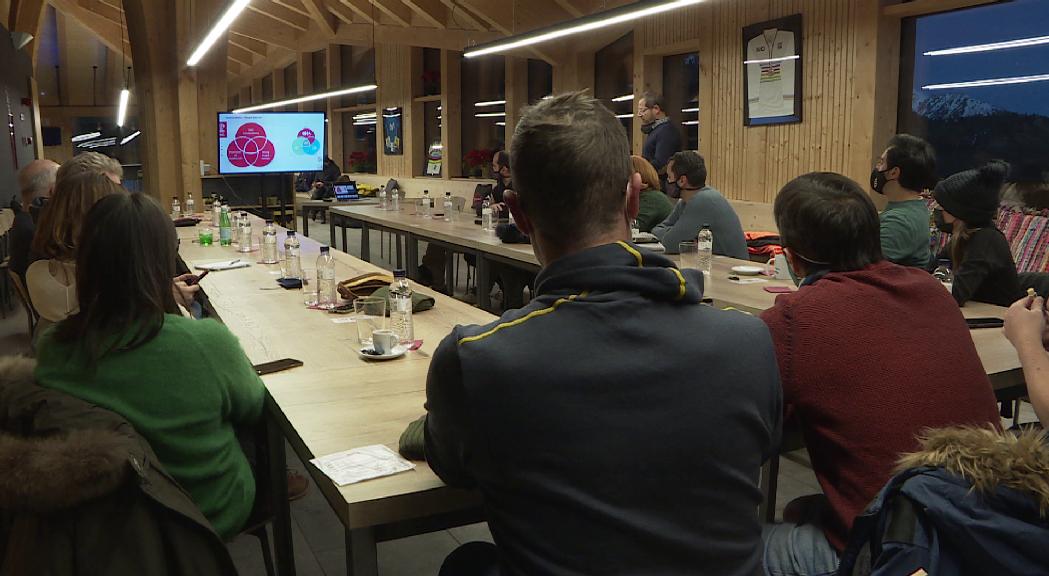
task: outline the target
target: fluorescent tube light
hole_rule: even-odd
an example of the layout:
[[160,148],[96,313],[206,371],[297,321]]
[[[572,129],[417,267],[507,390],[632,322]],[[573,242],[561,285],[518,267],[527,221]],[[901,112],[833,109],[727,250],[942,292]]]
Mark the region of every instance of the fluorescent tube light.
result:
[[241,113],[261,110],[329,98],[344,95],[371,91],[377,89],[377,85],[372,84],[310,95],[279,101],[236,109],[231,112],[236,113]]
[[685,125],[698,125],[699,123],[699,121],[686,121],[681,124]]
[[126,87],[120,93],[118,110],[116,123],[118,127],[122,127],[125,123],[130,93]]
[[76,143],[81,142],[95,138],[101,136],[101,132],[97,131],[93,132],[77,135],[71,138],[71,142]]
[[503,105],[507,104],[505,100],[496,100],[494,101],[490,101],[478,102],[473,105],[476,107],[485,107]]
[[117,141],[116,137],[110,137],[108,138],[100,139],[82,143],[77,145],[77,148],[84,149],[92,149],[112,146],[116,145]]
[[120,142],[121,146],[125,145],[138,137],[141,133],[141,131],[136,131],[124,137]]
[[952,83],[928,85],[922,87],[923,90],[936,90],[960,88],[980,87],[1002,85],[1018,84],[1045,81],[1049,81],[1049,73],[1040,75],[991,79]]
[[373,119],[377,117],[377,115],[374,111],[369,113],[363,113],[352,116],[354,120],[369,119],[369,118]]
[[469,58],[511,50],[614,25],[700,3],[704,0],[689,0],[653,1],[635,3],[571,21],[478,46],[464,53],[464,57]]
[[615,116],[617,117],[615,118],[624,119],[633,118],[635,114],[619,114]]
[[235,0],[208,33],[187,61],[187,66],[193,67],[201,60],[206,53],[229,27],[233,22],[247,6],[251,0]]
[[760,64],[794,60],[800,59],[800,55],[792,55],[788,56],[773,58],[763,59],[749,60],[745,60],[744,63],[745,65],[756,64]]
[[356,126],[375,125],[377,124],[377,122],[374,118],[370,120],[355,120],[352,124]]
[[924,56],[940,56],[960,54],[993,51],[1005,49],[1025,47],[1049,44],[1049,36],[1042,36],[984,44],[964,46],[947,49],[928,51],[923,53]]
[[625,95],[614,98],[610,101],[615,102],[619,102],[630,101],[634,99],[634,95],[632,94],[627,94],[629,95]]
[[695,108],[686,108],[681,110],[682,113],[696,113],[700,112],[698,107],[693,107]]
[[481,118],[488,117],[505,117],[507,113],[503,112],[497,112],[495,113],[481,113],[475,114],[475,117]]
[[504,122],[496,122],[496,125],[499,126],[504,126],[507,124]]

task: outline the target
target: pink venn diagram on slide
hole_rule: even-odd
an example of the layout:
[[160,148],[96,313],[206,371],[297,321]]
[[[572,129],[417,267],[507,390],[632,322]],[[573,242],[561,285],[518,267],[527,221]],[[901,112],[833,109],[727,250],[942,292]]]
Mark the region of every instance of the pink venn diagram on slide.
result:
[[265,130],[261,125],[250,121],[241,126],[227,148],[227,157],[231,164],[239,168],[256,167],[264,167],[271,163],[275,156],[275,149],[273,143],[268,140]]

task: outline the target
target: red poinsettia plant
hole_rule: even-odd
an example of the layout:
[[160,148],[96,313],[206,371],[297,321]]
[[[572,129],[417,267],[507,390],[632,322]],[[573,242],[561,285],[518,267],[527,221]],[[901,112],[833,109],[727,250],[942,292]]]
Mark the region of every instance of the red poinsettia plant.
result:
[[421,78],[424,92],[425,95],[434,95],[440,93],[440,85],[441,81],[440,72],[435,70],[425,70],[422,74]]
[[465,154],[463,161],[465,166],[464,172],[471,177],[481,177],[483,172],[483,167],[489,163],[494,155],[494,151],[487,149],[474,149]]
[[374,151],[354,151],[348,156],[349,172],[374,172],[376,164],[376,156]]

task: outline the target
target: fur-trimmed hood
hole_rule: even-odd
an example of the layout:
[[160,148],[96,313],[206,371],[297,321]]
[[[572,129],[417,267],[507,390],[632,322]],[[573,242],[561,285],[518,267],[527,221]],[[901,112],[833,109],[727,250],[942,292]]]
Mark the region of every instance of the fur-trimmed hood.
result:
[[60,393],[36,386],[33,375],[36,361],[21,357],[0,357],[0,471],[0,508],[8,510],[48,512],[67,508],[115,491],[127,478],[130,471],[129,460],[140,451],[138,439],[129,425],[117,416]]
[[928,431],[919,438],[921,449],[914,453],[906,454],[900,459],[898,470],[927,466],[938,467],[966,479],[977,492],[988,493],[1001,485],[1029,495],[1037,501],[1042,517],[1049,513],[1049,449],[1045,432],[1026,431],[1018,435],[986,428],[964,427],[952,427]]

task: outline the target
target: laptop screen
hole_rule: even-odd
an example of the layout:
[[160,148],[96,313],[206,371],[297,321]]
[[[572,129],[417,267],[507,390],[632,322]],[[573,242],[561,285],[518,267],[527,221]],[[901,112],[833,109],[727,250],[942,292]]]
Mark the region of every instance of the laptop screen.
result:
[[355,200],[359,198],[359,196],[355,182],[350,182],[348,183],[337,183],[333,185],[336,200],[340,201]]

